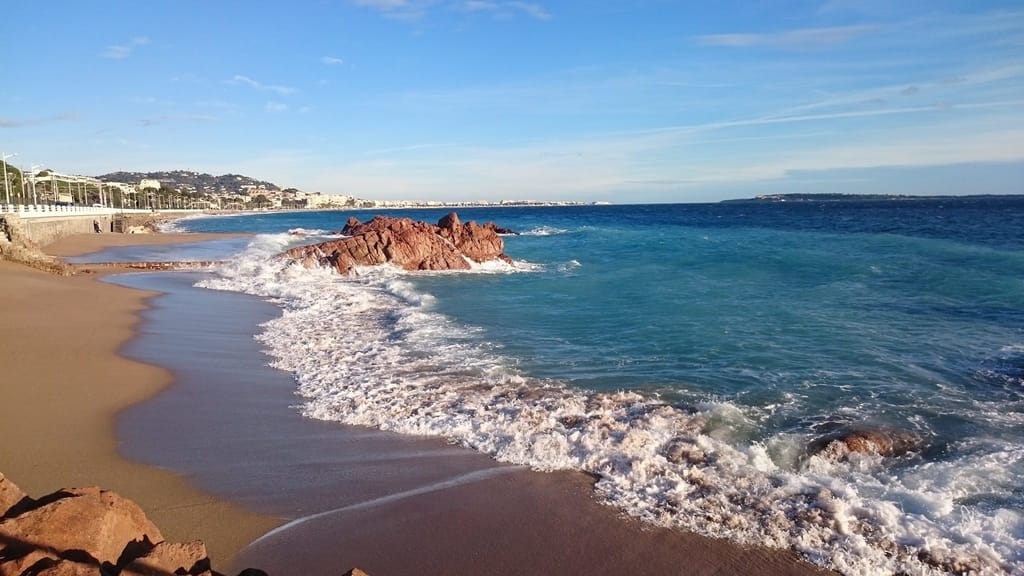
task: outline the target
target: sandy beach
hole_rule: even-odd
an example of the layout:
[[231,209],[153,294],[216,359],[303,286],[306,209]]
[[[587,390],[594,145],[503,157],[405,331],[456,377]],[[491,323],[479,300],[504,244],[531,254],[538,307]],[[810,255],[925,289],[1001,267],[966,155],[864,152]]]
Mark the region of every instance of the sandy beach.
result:
[[[252,334],[261,316],[278,313],[272,305],[250,298],[209,292],[200,303],[185,280],[180,291],[208,321],[204,329],[167,295],[145,313],[161,285],[144,291],[98,281],[96,274],[62,278],[0,262],[0,308],[6,327],[0,341],[0,361],[10,369],[0,392],[0,433],[17,441],[0,443],[2,471],[34,495],[68,485],[101,485],[139,501],[169,539],[207,541],[215,565],[258,566],[273,574],[335,575],[357,565],[372,574],[516,574],[524,572],[572,574],[636,573],[651,574],[827,574],[784,551],[751,548],[646,525],[599,503],[592,493],[590,477],[576,473],[547,474],[498,464],[487,456],[434,439],[409,437],[309,420],[296,413],[289,375],[267,368]],[[107,235],[69,237],[47,248],[50,253],[68,256],[131,243],[194,242],[203,235],[164,234],[134,237]],[[129,360],[118,353],[133,338],[144,311],[149,324],[167,327],[139,338]]]
[[[0,393],[0,464],[3,473],[30,494],[38,497],[64,487],[99,485],[137,501],[171,540],[204,539],[215,564],[231,560],[248,542],[279,522],[274,519],[254,514],[192,488],[186,479],[172,472],[127,461],[119,455],[113,420],[120,411],[153,395],[172,383],[168,371],[120,357],[117,352],[133,335],[150,294],[97,281],[96,275],[61,277],[0,260],[0,313],[4,327],[0,341],[0,364],[6,368]],[[164,243],[196,240],[190,235],[103,235],[76,235],[47,248],[53,254],[87,253],[117,243]]]

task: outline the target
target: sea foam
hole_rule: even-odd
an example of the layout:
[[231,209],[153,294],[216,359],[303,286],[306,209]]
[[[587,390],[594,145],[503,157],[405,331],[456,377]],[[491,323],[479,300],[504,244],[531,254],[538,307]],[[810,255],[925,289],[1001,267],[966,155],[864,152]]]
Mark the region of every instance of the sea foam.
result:
[[[264,324],[258,337],[278,368],[294,373],[305,416],[411,434],[441,436],[504,461],[543,470],[581,470],[597,475],[596,489],[607,502],[649,522],[749,544],[796,550],[812,561],[850,575],[889,573],[925,574],[971,570],[984,574],[1024,573],[1024,519],[1018,507],[995,500],[987,509],[957,505],[958,499],[1000,490],[1001,482],[1024,474],[1024,451],[1011,444],[989,446],[975,457],[947,462],[925,462],[912,456],[887,461],[867,454],[839,462],[805,454],[806,437],[780,434],[765,436],[745,408],[716,398],[693,404],[672,403],[637,391],[594,392],[521,373],[515,358],[506,357],[473,326],[458,323],[435,311],[434,297],[418,289],[411,275],[387,266],[362,269],[352,278],[270,257],[294,241],[286,235],[257,237],[246,252],[219,268],[216,276],[199,283],[206,288],[240,291],[270,298],[282,307],[282,316]],[[544,267],[479,267],[476,273],[545,273]]]

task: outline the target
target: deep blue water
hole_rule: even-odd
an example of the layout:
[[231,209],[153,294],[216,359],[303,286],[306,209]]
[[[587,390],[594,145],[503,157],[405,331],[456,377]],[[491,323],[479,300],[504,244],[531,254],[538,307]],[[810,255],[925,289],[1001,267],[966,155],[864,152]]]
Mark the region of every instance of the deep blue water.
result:
[[[937,200],[460,209],[461,220],[492,221],[521,233],[505,237],[506,253],[520,264],[509,273],[410,275],[355,281],[364,292],[330,293],[338,314],[361,321],[343,327],[305,320],[306,330],[268,328],[267,344],[282,366],[294,370],[314,416],[373,424],[343,406],[378,406],[388,426],[402,417],[392,401],[417,402],[408,387],[445,387],[423,375],[431,371],[478,382],[451,408],[462,414],[469,392],[483,386],[531,386],[576,391],[584,403],[621,391],[636,391],[648,404],[642,409],[624,401],[605,412],[639,410],[623,417],[617,443],[636,427],[652,433],[651,405],[669,406],[703,435],[738,454],[699,464],[729,482],[759,482],[735,471],[745,466],[766,477],[764,486],[817,484],[872,512],[834,512],[836,516],[871,528],[865,532],[918,550],[911,534],[944,543],[930,553],[983,558],[995,573],[1023,571],[1024,509],[1024,198],[953,198]],[[491,414],[508,408],[489,397],[475,400],[466,420],[394,425],[398,430],[439,433],[504,458],[545,468],[594,466],[608,479],[607,498],[632,512],[695,529],[685,518],[673,518],[664,509],[695,469],[638,473],[638,461],[652,466],[650,457],[624,442],[614,456],[594,456],[599,450],[563,423],[559,433],[576,446],[560,452],[535,443],[514,455],[510,448],[524,437],[539,437],[541,428],[521,428],[522,415],[491,422]],[[864,428],[908,431],[920,440],[912,453],[884,461],[810,464],[804,447],[831,431]],[[403,358],[384,367],[419,365],[397,382],[393,399],[359,390],[356,405],[337,398],[386,373],[342,368],[338,360],[298,361],[299,353],[276,351],[275,338],[287,332],[291,338],[336,342],[338,354],[365,359]],[[195,219],[178,224],[185,231],[278,234],[294,229],[337,231],[351,214],[367,220],[373,211],[328,211]],[[865,553],[832,533],[820,537],[825,563],[849,573],[915,568],[913,552],[904,560]],[[311,293],[298,296],[278,278],[255,287],[235,277],[237,288],[280,299],[290,309],[322,306]],[[344,329],[380,333],[380,342],[369,349],[336,335]],[[435,221],[448,210],[408,210],[387,213]],[[761,536],[801,550],[799,528],[788,528],[788,536]],[[652,500],[619,494],[623,477],[640,493],[661,494]],[[697,500],[673,504],[683,510],[705,510],[710,504]],[[741,540],[755,538],[738,529],[723,535]],[[625,473],[607,462],[632,461]]]

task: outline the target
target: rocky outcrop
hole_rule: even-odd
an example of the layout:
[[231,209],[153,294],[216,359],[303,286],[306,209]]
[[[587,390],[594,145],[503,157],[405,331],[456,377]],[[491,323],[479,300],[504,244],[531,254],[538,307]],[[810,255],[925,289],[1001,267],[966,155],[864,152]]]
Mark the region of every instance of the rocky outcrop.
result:
[[921,439],[910,432],[893,430],[858,429],[860,430],[848,430],[817,439],[811,444],[810,453],[834,460],[845,460],[852,454],[873,454],[888,457],[902,455],[920,448]]
[[443,218],[435,225],[410,219],[377,216],[365,224],[352,217],[340,233],[348,237],[317,244],[294,248],[286,252],[287,256],[311,266],[317,265],[332,267],[342,274],[350,274],[355,266],[390,263],[406,270],[468,270],[471,266],[469,261],[484,262],[497,259],[512,262],[503,252],[503,241],[493,223],[482,226],[474,222],[462,223],[454,212]]
[[[112,492],[95,487],[64,489],[35,500],[28,498],[12,482],[0,476],[0,576],[72,576],[81,574],[119,576],[167,576],[171,575],[216,576],[220,574],[212,570],[205,546],[202,542],[174,543],[165,541],[160,531],[146,516],[137,504]],[[245,574],[258,574],[262,572],[249,569]]]
[[0,259],[16,262],[49,272],[62,275],[74,275],[74,269],[59,259],[44,253],[35,243],[28,239],[23,230],[20,218],[13,214],[0,214]]

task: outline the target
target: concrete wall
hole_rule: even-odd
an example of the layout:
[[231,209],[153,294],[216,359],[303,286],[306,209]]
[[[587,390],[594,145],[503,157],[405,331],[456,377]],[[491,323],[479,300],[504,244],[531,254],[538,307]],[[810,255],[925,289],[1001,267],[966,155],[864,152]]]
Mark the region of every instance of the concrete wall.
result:
[[19,228],[27,239],[41,246],[45,246],[62,238],[76,234],[94,234],[94,221],[98,221],[104,233],[109,233],[112,229],[112,216],[74,216],[55,218],[44,218],[22,219],[10,214],[0,214],[0,218],[17,219]]

